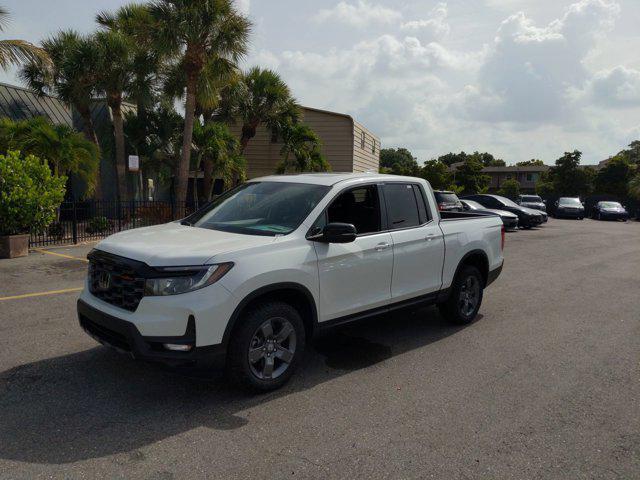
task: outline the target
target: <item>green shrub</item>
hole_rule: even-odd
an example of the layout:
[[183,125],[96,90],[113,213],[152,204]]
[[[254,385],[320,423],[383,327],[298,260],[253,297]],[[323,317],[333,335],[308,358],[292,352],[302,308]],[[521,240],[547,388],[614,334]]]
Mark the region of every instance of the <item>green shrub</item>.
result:
[[91,235],[105,233],[111,229],[111,223],[106,217],[103,216],[99,217],[95,217],[89,220],[85,232]]
[[504,181],[501,188],[497,193],[508,198],[515,199],[520,193],[520,185],[518,181],[513,179],[509,179]]
[[30,155],[22,158],[20,152],[10,151],[5,155],[0,155],[0,235],[11,235],[45,231],[47,227],[56,217],[56,210],[64,199],[66,178],[62,176],[58,177],[52,175],[49,167],[37,157]]

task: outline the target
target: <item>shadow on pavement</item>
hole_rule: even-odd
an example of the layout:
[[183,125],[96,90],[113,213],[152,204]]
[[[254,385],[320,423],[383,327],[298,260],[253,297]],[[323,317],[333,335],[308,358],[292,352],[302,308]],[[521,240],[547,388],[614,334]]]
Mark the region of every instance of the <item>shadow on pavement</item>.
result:
[[237,414],[247,409],[329,381],[348,372],[369,367],[400,354],[428,345],[461,330],[444,322],[435,309],[425,309],[414,312],[400,312],[338,329],[316,340],[307,351],[304,364],[288,385],[279,391],[264,395],[252,396],[233,389],[220,375],[199,371],[183,373],[157,366],[132,361],[104,347],[97,347],[89,350],[19,366],[0,374],[0,457],[19,461],[52,464],[60,464],[131,451],[197,427],[228,430],[242,427],[249,422]]

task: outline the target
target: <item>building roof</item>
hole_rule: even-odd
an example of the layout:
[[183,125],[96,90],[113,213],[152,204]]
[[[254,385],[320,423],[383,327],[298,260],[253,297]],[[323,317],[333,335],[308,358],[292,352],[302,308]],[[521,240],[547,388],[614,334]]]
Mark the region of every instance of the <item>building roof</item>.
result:
[[30,90],[21,87],[0,83],[0,116],[5,116],[13,120],[23,120],[39,116],[44,116],[56,124],[64,124],[73,128],[73,115],[70,109],[60,99],[47,95],[38,95]]
[[550,166],[546,165],[541,166],[490,166],[483,168],[482,172],[489,173],[507,173],[530,172],[544,172],[549,170]]

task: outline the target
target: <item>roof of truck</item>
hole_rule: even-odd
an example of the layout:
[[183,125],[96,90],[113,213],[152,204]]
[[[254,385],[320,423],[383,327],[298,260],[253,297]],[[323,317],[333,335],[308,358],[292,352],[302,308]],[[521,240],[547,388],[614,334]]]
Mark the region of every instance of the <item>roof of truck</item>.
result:
[[419,178],[375,173],[354,173],[348,172],[344,173],[336,172],[334,173],[306,173],[298,174],[276,175],[262,177],[251,179],[252,182],[274,182],[303,183],[330,186],[348,180],[354,180],[373,181],[371,180],[387,181],[391,180],[398,181],[409,181],[416,182]]

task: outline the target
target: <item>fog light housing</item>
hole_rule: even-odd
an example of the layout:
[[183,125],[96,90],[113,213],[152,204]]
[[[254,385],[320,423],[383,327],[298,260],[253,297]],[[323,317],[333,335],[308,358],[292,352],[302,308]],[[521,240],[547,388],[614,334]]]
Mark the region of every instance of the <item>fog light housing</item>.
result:
[[172,351],[187,352],[192,350],[193,346],[194,345],[188,344],[178,344],[164,343],[163,346],[166,349]]

